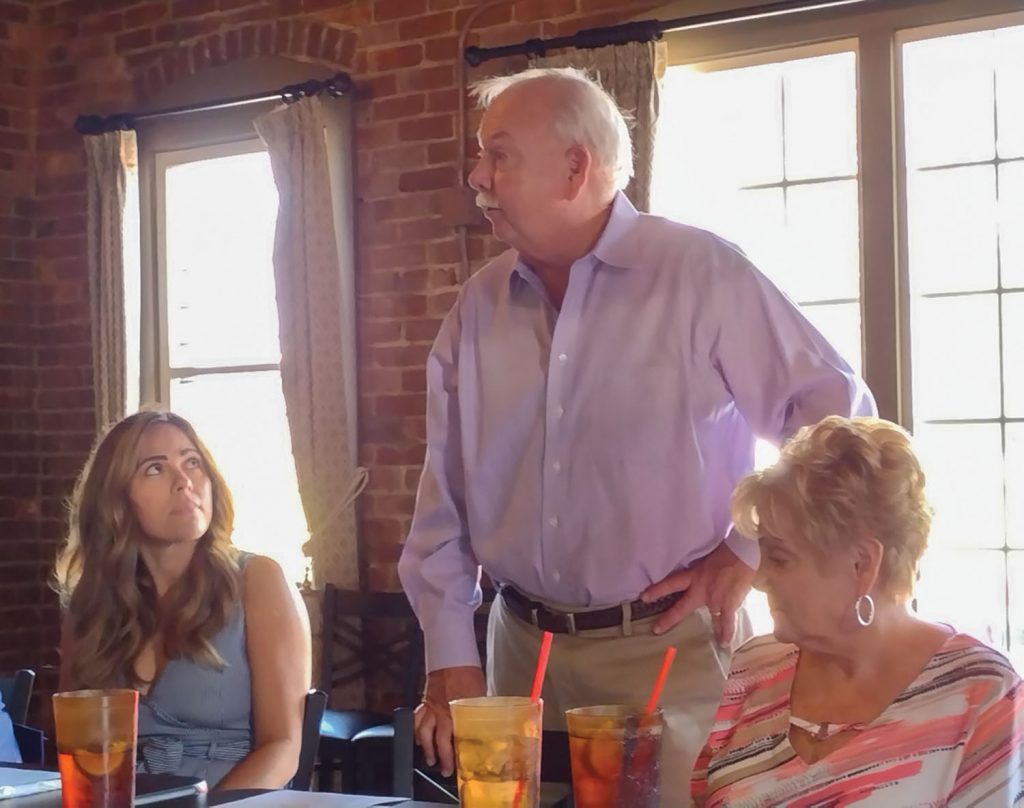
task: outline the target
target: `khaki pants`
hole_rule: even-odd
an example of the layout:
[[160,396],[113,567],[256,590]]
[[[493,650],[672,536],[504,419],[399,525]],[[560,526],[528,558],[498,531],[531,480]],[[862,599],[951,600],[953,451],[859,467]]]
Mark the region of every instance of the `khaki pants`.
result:
[[[565,729],[564,710],[585,706],[647,702],[667,646],[676,645],[677,655],[661,699],[666,721],[661,768],[662,786],[661,808],[685,808],[691,804],[689,785],[693,764],[709,733],[729,668],[731,650],[720,648],[714,640],[708,612],[703,607],[666,633],[657,637],[651,630],[657,617],[574,635],[555,634],[542,695],[545,703],[544,726],[549,729]],[[510,613],[499,595],[492,608],[488,628],[487,684],[490,695],[529,695],[543,632]],[[749,636],[746,614],[741,612],[739,641]]]

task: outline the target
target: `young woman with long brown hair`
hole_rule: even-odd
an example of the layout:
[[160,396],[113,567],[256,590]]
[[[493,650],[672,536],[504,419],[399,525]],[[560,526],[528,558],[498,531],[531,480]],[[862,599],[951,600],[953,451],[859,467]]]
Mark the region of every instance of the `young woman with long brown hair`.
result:
[[62,634],[61,689],[131,687],[140,690],[139,770],[200,776],[219,788],[276,788],[285,785],[297,769],[304,698],[312,673],[309,628],[305,611],[276,561],[238,551],[232,543],[233,509],[230,493],[207,448],[185,418],[164,411],[143,411],[119,421],[101,437],[80,476],[71,499],[69,535],[57,558],[55,577],[65,614]]

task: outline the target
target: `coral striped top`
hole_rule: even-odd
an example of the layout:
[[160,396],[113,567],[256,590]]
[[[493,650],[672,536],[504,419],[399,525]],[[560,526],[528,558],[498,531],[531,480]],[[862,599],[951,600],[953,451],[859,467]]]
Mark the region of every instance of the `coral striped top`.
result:
[[844,745],[811,765],[798,756],[789,741],[790,693],[799,653],[797,646],[780,643],[770,636],[755,638],[737,650],[711,733],[694,767],[692,791],[697,807],[764,808],[777,805],[798,808],[965,806],[1024,807],[1024,771],[1021,764],[1024,741],[1024,685],[1005,657],[969,636],[957,633],[948,639],[912,683],[884,712]]

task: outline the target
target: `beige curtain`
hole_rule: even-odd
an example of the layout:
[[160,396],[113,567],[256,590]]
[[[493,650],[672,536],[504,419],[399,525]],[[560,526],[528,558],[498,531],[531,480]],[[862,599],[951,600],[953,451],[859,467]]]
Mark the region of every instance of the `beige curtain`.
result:
[[358,563],[354,501],[365,484],[366,470],[355,466],[348,437],[340,315],[341,286],[322,109],[317,98],[307,98],[264,115],[254,122],[268,149],[280,198],[274,249],[274,267],[280,326],[282,380],[299,487],[311,538],[303,549],[312,558],[313,582],[320,589],[327,581],[348,589],[358,586]]
[[531,60],[531,67],[576,67],[587,71],[613,96],[627,117],[632,134],[634,157],[634,175],[625,192],[636,207],[644,211],[649,211],[655,135],[659,101],[657,81],[663,59],[664,43],[647,42],[569,51],[551,56]]
[[95,407],[97,424],[100,428],[125,416],[127,404],[127,389],[124,226],[129,172],[135,172],[137,165],[136,137],[134,131],[117,131],[98,135],[86,136],[84,140],[87,162],[88,261]]

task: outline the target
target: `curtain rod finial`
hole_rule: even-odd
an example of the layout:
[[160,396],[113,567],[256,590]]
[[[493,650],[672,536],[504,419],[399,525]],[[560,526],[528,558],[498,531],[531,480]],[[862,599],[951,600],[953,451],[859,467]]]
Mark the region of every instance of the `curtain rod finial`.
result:
[[341,97],[351,92],[354,85],[352,78],[348,73],[340,72],[327,81],[327,90],[332,96]]
[[103,118],[98,115],[81,115],[76,118],[74,128],[77,133],[84,135],[100,134],[103,130]]
[[74,126],[75,131],[82,135],[98,135],[115,131],[130,130],[135,128],[135,122],[132,115],[124,113],[118,113],[106,117],[98,115],[82,115],[77,117]]

